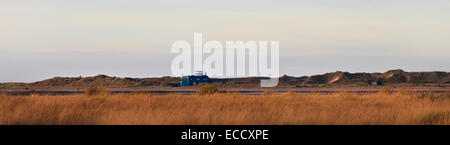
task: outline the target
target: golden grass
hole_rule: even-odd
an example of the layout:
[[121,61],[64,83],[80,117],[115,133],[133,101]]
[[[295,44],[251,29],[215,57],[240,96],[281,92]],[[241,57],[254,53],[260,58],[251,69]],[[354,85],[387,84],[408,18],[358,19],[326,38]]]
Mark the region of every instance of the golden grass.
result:
[[304,95],[290,93],[282,94],[246,95],[235,94],[183,95],[172,94],[166,95],[136,94],[88,96],[82,95],[58,96],[12,96],[0,95],[0,124],[155,124],[159,125],[192,124],[259,124],[351,124],[450,124],[450,94],[430,95],[415,94],[403,91],[399,93],[383,93],[368,95],[357,95],[346,93],[327,95],[314,94]]

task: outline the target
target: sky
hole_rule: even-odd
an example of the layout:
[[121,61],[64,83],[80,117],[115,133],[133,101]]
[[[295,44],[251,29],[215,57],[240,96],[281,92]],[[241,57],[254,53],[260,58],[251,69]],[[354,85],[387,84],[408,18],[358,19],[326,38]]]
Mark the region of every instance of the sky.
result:
[[450,1],[446,0],[280,0],[273,1],[265,0],[228,0],[224,1],[196,0],[189,1],[181,0],[41,0],[0,0],[0,82],[33,82],[58,76],[65,77],[92,76],[100,74],[122,77],[158,77],[171,75],[170,63],[177,54],[170,53],[171,44],[179,40],[193,41],[193,32],[203,32],[203,40],[216,40],[223,43],[235,40],[280,41],[280,74],[299,76],[318,74],[337,71],[360,72],[383,72],[393,69],[402,69],[406,71],[450,71]]

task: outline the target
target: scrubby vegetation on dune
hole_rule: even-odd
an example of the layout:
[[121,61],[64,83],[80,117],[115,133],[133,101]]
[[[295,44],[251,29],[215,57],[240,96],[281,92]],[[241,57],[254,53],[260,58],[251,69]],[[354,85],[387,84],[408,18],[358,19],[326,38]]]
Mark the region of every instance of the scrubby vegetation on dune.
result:
[[[339,71],[335,72],[317,75],[297,77],[289,76],[281,76],[278,85],[280,87],[334,87],[338,86],[343,87],[353,86],[353,87],[378,85],[397,86],[423,86],[446,87],[450,87],[450,72],[406,72],[402,70],[392,70],[382,73],[352,73]],[[114,77],[103,75],[98,75],[91,77],[57,77],[32,83],[0,83],[0,89],[75,89],[86,88],[90,86],[103,86],[109,88],[131,88],[166,87],[172,87],[177,86],[180,82],[182,78],[176,77],[146,78],[128,78]],[[245,87],[249,88],[256,87],[260,87],[260,79],[268,79],[263,77],[249,77],[247,78],[231,78],[219,79],[222,81],[216,81],[216,85],[220,85],[220,87]],[[227,82],[225,83],[218,83],[220,82]]]
[[112,95],[105,93],[92,94],[91,96],[83,95],[53,96],[14,96],[0,95],[0,124],[303,124],[419,124],[423,125],[434,124],[450,124],[450,94],[414,94],[405,90],[395,93],[383,93],[368,95],[356,95],[345,93],[327,95],[313,94],[303,95],[290,93],[282,94],[267,93],[263,95],[248,95],[217,93],[182,95],[173,94],[165,95],[154,95],[143,93]]

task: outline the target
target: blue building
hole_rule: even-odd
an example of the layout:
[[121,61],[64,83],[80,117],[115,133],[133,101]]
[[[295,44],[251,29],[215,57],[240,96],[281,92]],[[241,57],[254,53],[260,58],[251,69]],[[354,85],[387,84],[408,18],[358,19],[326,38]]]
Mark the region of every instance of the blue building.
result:
[[194,74],[196,75],[183,76],[181,79],[181,86],[189,86],[196,85],[204,83],[206,83],[210,82],[210,81],[209,77],[205,74],[202,73],[204,72],[198,71]]

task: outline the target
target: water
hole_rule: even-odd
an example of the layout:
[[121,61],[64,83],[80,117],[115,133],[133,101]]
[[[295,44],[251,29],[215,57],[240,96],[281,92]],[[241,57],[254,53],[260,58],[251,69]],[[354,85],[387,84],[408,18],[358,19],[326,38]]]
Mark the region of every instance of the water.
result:
[[[0,93],[4,93],[8,95],[15,96],[41,95],[48,95],[52,96],[61,95],[71,95],[84,94],[84,91],[75,90],[73,91],[0,91]],[[197,93],[197,91],[113,91],[110,93],[115,94],[120,94],[141,93],[146,93],[159,95],[172,94],[190,95],[191,94]],[[329,94],[340,93],[344,92],[348,93],[361,95],[366,94],[374,94],[379,92],[377,91],[290,91],[294,94],[312,94],[310,93]],[[238,93],[244,95],[259,95],[264,94],[264,91],[233,91],[230,93]],[[447,91],[436,91],[434,90],[430,91],[423,90],[419,91],[413,91],[413,92],[425,94],[426,93],[437,94],[441,93],[445,93]],[[281,94],[286,93],[289,91],[275,91],[274,94]],[[396,93],[396,91],[393,92]]]

